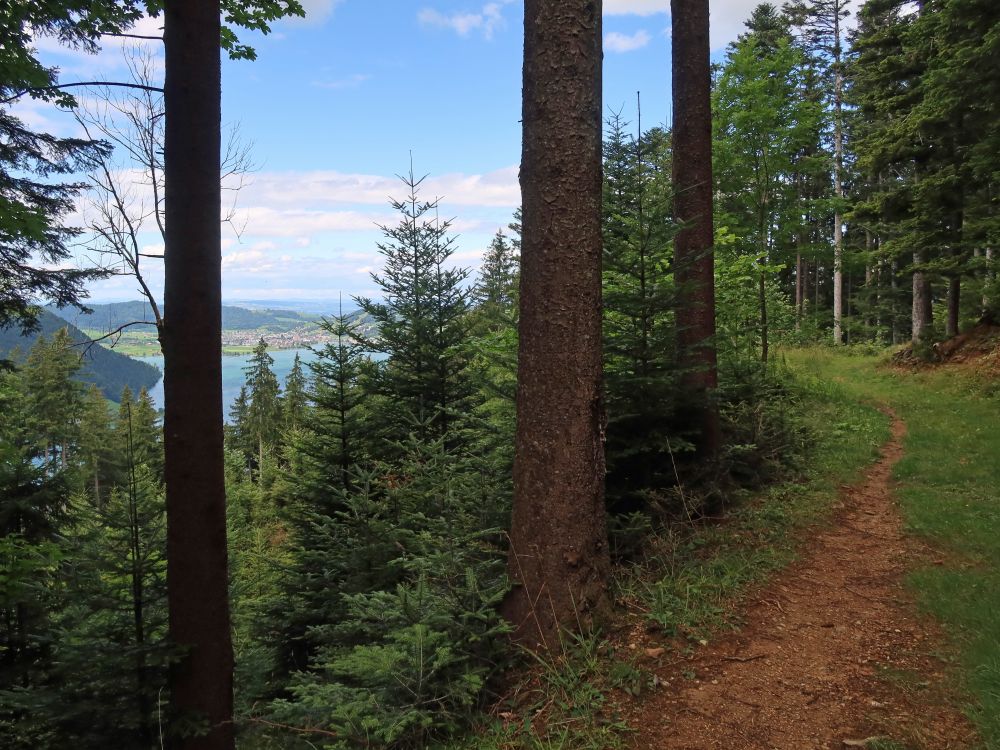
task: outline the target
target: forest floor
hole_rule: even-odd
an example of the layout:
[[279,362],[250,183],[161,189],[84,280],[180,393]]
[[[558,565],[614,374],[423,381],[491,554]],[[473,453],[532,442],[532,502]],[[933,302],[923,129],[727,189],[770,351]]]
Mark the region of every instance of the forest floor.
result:
[[950,694],[954,682],[945,676],[947,665],[938,656],[943,633],[926,617],[920,615],[904,584],[905,561],[932,555],[929,549],[905,534],[893,490],[892,469],[902,456],[905,424],[893,414],[892,437],[860,483],[842,489],[835,521],[817,533],[800,559],[747,601],[741,629],[695,651],[683,665],[684,680],[666,669],[657,679],[665,687],[637,705],[627,722],[637,730],[630,745],[635,748],[690,750],[761,748],[796,750],[851,747],[886,748],[921,747],[941,750],[970,747],[976,734]]

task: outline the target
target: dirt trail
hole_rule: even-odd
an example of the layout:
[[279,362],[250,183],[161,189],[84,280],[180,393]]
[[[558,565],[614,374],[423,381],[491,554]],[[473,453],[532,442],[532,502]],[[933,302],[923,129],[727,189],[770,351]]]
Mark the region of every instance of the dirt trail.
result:
[[864,746],[863,739],[890,736],[904,747],[944,750],[972,747],[974,733],[945,691],[942,663],[931,655],[942,636],[927,619],[918,617],[901,581],[906,558],[917,552],[913,542],[904,538],[890,483],[891,468],[901,458],[905,425],[893,415],[892,438],[861,484],[844,489],[837,521],[809,542],[802,559],[755,596],[747,608],[742,630],[697,650],[691,660],[655,671],[667,684],[640,705],[630,724],[638,730],[632,746],[638,750],[731,750],[756,749],[805,750]]

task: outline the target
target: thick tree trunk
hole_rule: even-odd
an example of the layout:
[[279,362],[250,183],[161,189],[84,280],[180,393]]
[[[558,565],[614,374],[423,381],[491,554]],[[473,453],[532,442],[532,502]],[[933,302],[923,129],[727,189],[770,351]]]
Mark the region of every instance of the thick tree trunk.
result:
[[677,323],[679,362],[682,372],[682,384],[692,394],[693,416],[701,425],[701,441],[698,447],[703,455],[710,458],[718,454],[721,442],[719,417],[712,393],[718,386],[715,317],[711,92],[711,83],[708,0],[671,0],[672,23],[673,149],[672,173],[675,217],[682,227],[675,240],[675,277],[678,289]]
[[233,660],[229,624],[221,373],[221,302],[220,145],[221,109],[220,8],[218,0],[173,0],[165,5],[164,28],[165,60],[165,310],[163,332],[165,411],[164,415],[169,625],[171,640],[185,650],[182,658],[171,667],[170,686],[175,718],[205,721],[207,731],[199,737],[174,738],[172,746],[186,750],[227,750],[234,747],[232,678]]
[[584,626],[603,617],[608,606],[607,579],[610,568],[605,515],[601,327],[601,63],[601,0],[526,0],[523,84],[523,140],[520,178],[523,206],[520,293],[519,347],[513,517],[511,522],[509,572],[516,584],[502,610],[515,629],[514,638],[529,647],[556,650],[561,647],[560,629]]
[[[916,344],[929,336],[932,319],[932,305],[930,284],[925,272],[921,270],[914,270],[912,278],[912,342]],[[913,262],[918,268],[923,262],[921,253],[913,253]]]

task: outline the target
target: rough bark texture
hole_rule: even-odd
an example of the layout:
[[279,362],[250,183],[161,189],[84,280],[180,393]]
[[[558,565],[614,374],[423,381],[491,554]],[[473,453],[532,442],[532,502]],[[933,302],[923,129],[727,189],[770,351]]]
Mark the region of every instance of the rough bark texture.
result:
[[601,338],[601,0],[526,0],[523,82],[523,144],[520,178],[523,204],[516,443],[509,571],[516,585],[504,605],[504,613],[515,628],[514,638],[532,648],[560,649],[559,627],[576,628],[600,617],[607,606],[608,550],[605,513]]
[[232,685],[233,658],[229,626],[221,373],[221,310],[220,139],[221,115],[220,11],[218,0],[173,0],[165,5],[165,315],[163,332],[165,411],[164,420],[166,481],[169,627],[172,640],[186,651],[184,657],[171,668],[170,683],[175,718],[200,720],[208,729],[204,735],[174,739],[172,746],[189,750],[233,748]]
[[[923,271],[918,270],[913,272],[912,281],[912,343],[918,343],[930,334],[930,328],[932,321],[932,304],[930,283]],[[921,253],[913,253],[914,265],[919,268],[923,262]]]
[[691,390],[699,413],[691,415],[701,423],[702,433],[699,448],[706,457],[717,454],[720,442],[719,418],[710,393],[718,386],[715,340],[715,316],[713,232],[711,83],[708,0],[672,0],[673,161],[673,182],[675,217],[684,226],[675,239],[675,277],[678,287],[677,317],[679,364],[684,371],[683,385]]

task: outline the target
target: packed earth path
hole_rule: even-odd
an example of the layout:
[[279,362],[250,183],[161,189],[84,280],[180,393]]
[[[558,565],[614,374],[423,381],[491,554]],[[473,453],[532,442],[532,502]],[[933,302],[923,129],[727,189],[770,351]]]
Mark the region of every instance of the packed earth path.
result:
[[748,602],[740,630],[697,649],[689,660],[653,668],[662,687],[635,709],[630,723],[636,730],[632,746],[638,750],[729,750],[758,749],[802,750],[856,747],[917,748],[944,750],[975,747],[975,732],[961,711],[941,658],[943,636],[933,623],[918,613],[902,582],[908,559],[932,553],[905,534],[893,494],[891,471],[903,452],[904,423],[890,412],[893,436],[861,483],[843,489],[835,521],[807,542],[800,560],[778,576]]

